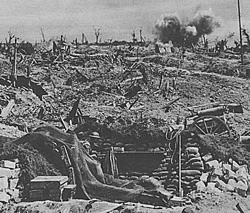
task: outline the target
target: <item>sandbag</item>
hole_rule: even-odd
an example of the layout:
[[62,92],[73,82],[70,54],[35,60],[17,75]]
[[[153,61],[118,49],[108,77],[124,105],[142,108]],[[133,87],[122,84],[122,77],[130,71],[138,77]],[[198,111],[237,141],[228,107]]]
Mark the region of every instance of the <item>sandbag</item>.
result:
[[202,171],[196,170],[182,170],[181,173],[183,176],[199,175],[203,174],[200,172]]
[[187,147],[185,151],[189,154],[199,154],[199,148],[197,147]]
[[201,157],[193,157],[195,158],[190,158],[185,164],[185,165],[189,165],[196,162],[202,162]]

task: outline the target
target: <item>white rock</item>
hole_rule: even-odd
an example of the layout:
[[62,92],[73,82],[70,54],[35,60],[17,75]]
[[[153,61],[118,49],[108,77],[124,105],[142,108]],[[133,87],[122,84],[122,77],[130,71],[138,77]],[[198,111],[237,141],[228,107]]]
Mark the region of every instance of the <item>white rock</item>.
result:
[[206,162],[206,164],[209,168],[210,169],[215,168],[219,168],[219,162],[217,160],[214,160]]
[[209,181],[214,182],[215,182],[223,176],[223,172],[221,168],[214,168],[214,169],[211,173],[211,175]]
[[230,185],[235,188],[236,187],[236,183],[237,183],[235,179],[229,179],[227,184]]
[[205,192],[206,191],[206,187],[203,181],[200,181],[196,183],[196,188],[197,192]]
[[215,168],[213,172],[213,175],[218,175],[216,176],[222,177],[223,175],[223,173],[222,168]]
[[235,191],[235,187],[229,184],[226,184],[226,190],[230,192],[234,192]]
[[223,163],[222,165],[222,169],[228,171],[226,170],[231,170],[231,165],[226,163]]
[[19,180],[18,178],[10,178],[9,181],[9,187],[7,188],[11,189],[15,189],[17,186],[17,184]]
[[213,192],[215,195],[220,195],[222,192],[220,189],[216,188],[215,188]]
[[20,193],[18,189],[12,189],[14,190],[9,189],[7,190],[6,191],[6,192],[9,196],[10,194],[11,199],[15,200],[16,202],[20,200],[20,196],[19,198],[20,194]]
[[241,180],[237,182],[236,185],[236,190],[238,194],[244,197],[248,196],[247,195],[248,185],[244,182]]
[[206,191],[207,191],[211,193],[214,192],[216,183],[212,182],[210,182],[207,184]]
[[244,164],[244,166],[240,166],[240,167],[236,172],[236,178],[238,181],[243,179],[247,181],[248,179],[248,173],[247,168]]
[[225,173],[224,177],[226,180],[232,179],[236,179],[236,175],[235,172],[234,172],[230,169],[229,169],[225,170],[226,175]]
[[200,176],[200,180],[204,182],[205,184],[208,180],[209,173],[204,173]]
[[202,158],[205,162],[210,161],[211,161],[213,157],[212,156],[209,152],[208,154],[204,155]]
[[1,176],[0,179],[0,189],[1,191],[8,188],[8,178],[5,176]]
[[4,192],[0,192],[0,202],[7,203],[8,203],[9,199],[10,201],[10,197],[6,192],[2,191]]
[[17,178],[20,172],[20,168],[15,169],[1,168],[0,166],[0,175],[3,176],[7,177],[8,178]]
[[231,159],[229,159],[229,163],[232,165],[232,169],[235,173],[240,167],[239,164],[233,160]]
[[219,189],[223,191],[226,191],[226,183],[225,182],[221,180],[217,180],[216,185],[215,186]]

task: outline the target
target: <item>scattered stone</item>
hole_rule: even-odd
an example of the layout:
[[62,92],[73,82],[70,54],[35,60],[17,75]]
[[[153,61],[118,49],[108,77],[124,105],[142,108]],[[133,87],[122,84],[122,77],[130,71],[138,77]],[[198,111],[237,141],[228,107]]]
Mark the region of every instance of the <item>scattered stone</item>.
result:
[[8,178],[5,176],[1,176],[0,179],[0,190],[3,190],[8,188]]
[[238,194],[244,197],[248,196],[247,195],[248,185],[244,182],[241,180],[237,182],[236,185],[236,190]]
[[0,202],[7,203],[9,202],[10,198],[10,197],[6,192],[2,191],[1,193],[0,191]]
[[208,179],[209,173],[204,173],[200,176],[200,180],[204,182],[205,183],[207,183]]
[[211,154],[212,153],[209,153],[207,154],[202,157],[203,161],[207,162],[212,160],[213,158]]
[[207,185],[206,190],[211,193],[214,192],[216,183],[212,182],[209,182]]
[[187,207],[183,209],[182,213],[194,213],[194,211],[191,207]]
[[234,192],[235,190],[235,186],[228,184],[226,184],[226,190],[230,192]]
[[236,170],[236,175],[237,177],[236,178],[238,181],[244,179],[244,180],[248,180],[248,175],[247,166],[245,165],[242,166],[241,165],[237,171]]
[[203,181],[199,181],[197,184],[196,182],[197,192],[205,192],[206,191],[206,187]]
[[10,178],[9,181],[9,187],[7,188],[11,189],[15,189],[17,186],[19,179],[17,178]]
[[229,164],[230,162],[232,166],[232,170],[235,172],[240,168],[239,164],[233,160],[231,159],[229,159]]
[[223,182],[225,181],[219,180],[218,179],[215,186],[219,189],[223,191],[226,191],[226,183]]
[[234,173],[231,169],[227,169],[225,172],[224,179],[227,180],[232,179],[236,179],[236,176],[235,171]]
[[222,169],[226,171],[229,170],[231,170],[231,165],[226,163],[223,163],[222,165]]
[[206,162],[206,164],[208,167],[208,169],[216,168],[220,168],[218,167],[220,166],[218,161],[217,160],[214,160]]

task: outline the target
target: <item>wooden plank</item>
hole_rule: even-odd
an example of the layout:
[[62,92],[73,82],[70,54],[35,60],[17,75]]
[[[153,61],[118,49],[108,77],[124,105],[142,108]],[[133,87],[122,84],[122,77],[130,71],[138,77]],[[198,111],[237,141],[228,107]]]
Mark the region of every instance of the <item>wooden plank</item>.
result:
[[11,111],[15,104],[15,101],[12,99],[11,99],[6,107],[2,110],[1,115],[1,117],[5,119]]
[[67,176],[37,176],[37,177],[31,180],[31,182],[50,182],[52,181],[64,183],[65,182],[69,179],[68,178]]

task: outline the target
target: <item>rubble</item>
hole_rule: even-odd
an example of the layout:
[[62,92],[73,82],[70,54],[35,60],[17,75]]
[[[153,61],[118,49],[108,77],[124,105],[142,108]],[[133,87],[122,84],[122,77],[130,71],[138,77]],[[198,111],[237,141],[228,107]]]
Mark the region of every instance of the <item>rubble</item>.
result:
[[0,202],[4,203],[8,203],[11,200],[18,202],[20,202],[21,198],[18,187],[19,176],[20,172],[20,168],[18,167],[17,160],[15,159],[11,160],[13,161],[5,160],[0,161]]
[[[79,196],[79,191],[87,197],[97,198],[114,202],[118,199],[140,202],[130,209],[142,210],[145,203],[165,205],[187,205],[191,201],[178,198],[162,202],[158,197],[168,197],[170,191],[177,196],[179,181],[179,166],[177,162],[178,152],[173,153],[173,148],[165,136],[167,127],[173,124],[180,124],[190,113],[191,106],[211,104],[216,105],[217,101],[221,110],[233,103],[241,103],[244,109],[244,114],[235,115],[230,118],[230,131],[235,134],[233,139],[217,137],[213,135],[201,135],[184,138],[181,159],[181,183],[185,197],[193,193],[197,194],[195,202],[204,198],[199,194],[221,195],[229,192],[247,198],[249,185],[249,158],[246,139],[236,140],[238,135],[247,130],[249,123],[249,89],[244,68],[239,70],[236,79],[227,76],[234,76],[239,63],[222,56],[212,58],[205,54],[197,54],[188,49],[184,59],[180,59],[178,52],[173,52],[154,54],[154,45],[136,47],[125,44],[118,47],[110,45],[102,47],[98,45],[71,47],[70,53],[64,53],[64,45],[55,42],[56,49],[49,51],[40,48],[40,53],[35,53],[32,64],[28,70],[21,63],[17,63],[17,88],[11,86],[11,82],[4,77],[9,75],[10,64],[1,61],[0,102],[1,122],[21,131],[17,134],[8,134],[8,138],[1,139],[1,144],[9,141],[20,143],[16,148],[0,153],[1,159],[8,160],[18,157],[22,166],[19,180],[25,185],[37,176],[44,175],[49,176],[53,175],[60,176],[67,175],[72,180],[72,169],[65,169],[61,164],[71,165],[72,161],[67,163],[65,151],[58,149],[59,140],[63,140],[59,134],[51,138],[33,130],[39,126],[49,124],[69,132],[74,131],[79,139],[85,139],[87,134],[93,131],[98,131],[103,139],[95,154],[100,162],[109,162],[112,155],[106,155],[112,146],[118,160],[119,153],[133,152],[142,153],[141,157],[126,157],[125,161],[131,166],[128,170],[120,170],[118,185],[122,183],[128,188],[121,188],[103,184],[103,177],[95,177],[93,181],[92,176],[80,167],[73,170],[87,174],[92,177],[83,184],[76,183],[76,192]],[[12,197],[16,197],[18,181],[9,168],[0,168],[0,174],[6,176],[0,179],[4,184],[3,203],[9,203]],[[41,140],[47,150],[41,149],[36,150],[31,145]],[[149,185],[153,183],[153,187],[145,193],[143,198],[136,197]],[[73,157],[78,156],[78,163],[85,165],[85,159],[77,153],[73,153]],[[72,183],[68,185],[68,194],[75,190]],[[110,166],[102,170],[113,174]],[[143,159],[143,155],[150,160],[141,162],[137,159]],[[92,160],[88,159],[91,165],[100,169],[100,165],[91,164]],[[26,55],[25,61],[31,60],[32,56]],[[8,161],[4,161],[3,167],[9,166]],[[21,185],[20,189],[26,194],[25,187]],[[64,153],[62,162],[58,153]],[[9,185],[6,189],[6,177],[8,177]],[[146,168],[141,166],[147,162]],[[75,174],[79,179],[82,175]],[[40,129],[50,134],[46,129]],[[97,193],[96,188],[101,190]],[[52,156],[48,157],[49,152]]]

